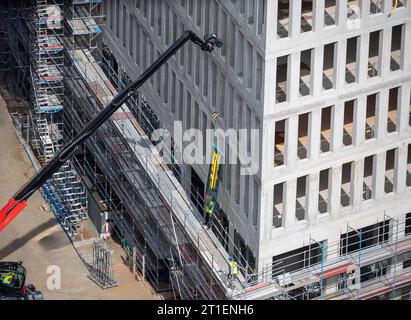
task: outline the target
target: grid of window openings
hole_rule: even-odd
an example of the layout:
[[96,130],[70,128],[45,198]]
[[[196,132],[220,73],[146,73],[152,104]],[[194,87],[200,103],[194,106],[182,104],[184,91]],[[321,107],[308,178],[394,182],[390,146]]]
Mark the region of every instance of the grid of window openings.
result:
[[[285,178],[273,184],[273,228],[290,226],[299,221],[306,221],[319,215],[334,214],[360,206],[362,202],[378,200],[387,195],[403,192],[409,186],[411,105],[410,82],[392,81],[398,85],[385,85],[384,82],[406,73],[404,52],[411,33],[404,20],[398,19],[388,24],[375,25],[371,28],[357,28],[354,24],[369,23],[391,12],[389,1],[350,0],[346,1],[326,0],[322,2],[301,0],[301,6],[292,6],[290,1],[276,1],[276,38],[279,44],[284,43],[284,50],[274,59],[275,81],[274,109],[284,111],[290,108],[289,114],[276,117],[273,132],[273,151],[272,167]],[[324,41],[313,41],[310,48],[310,41],[293,45],[289,40],[310,32],[326,33],[336,29],[346,31],[346,37],[328,35]],[[305,101],[327,100],[321,98],[329,94],[333,103],[306,107],[305,111],[295,114],[295,105],[310,105]],[[399,1],[395,14],[403,14],[408,4],[404,1]],[[375,89],[356,90],[359,85],[365,88],[371,83]],[[334,97],[341,92],[346,93],[342,99]],[[372,150],[381,149],[382,145],[384,150],[372,155]],[[299,171],[299,177],[292,174],[296,167]],[[360,160],[355,154],[365,154]],[[400,134],[404,142],[399,143]]]

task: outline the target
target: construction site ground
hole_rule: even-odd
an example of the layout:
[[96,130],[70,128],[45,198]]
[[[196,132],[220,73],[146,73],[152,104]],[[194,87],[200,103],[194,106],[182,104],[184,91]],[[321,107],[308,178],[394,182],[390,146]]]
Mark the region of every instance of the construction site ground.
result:
[[[85,260],[91,260],[92,245],[84,241],[79,243],[78,249],[74,247],[48,208],[40,193],[36,192],[28,202],[28,206],[0,235],[0,261],[16,261],[23,258],[27,272],[27,283],[33,283],[43,294],[45,299],[159,299],[159,296],[155,294],[148,283],[136,279],[127,266],[123,264],[121,247],[112,241],[109,242],[110,247],[114,249],[113,262],[113,276],[120,286],[103,290],[88,278],[88,271],[86,266],[80,258],[76,249],[88,256]],[[34,173],[34,169],[23,147],[19,142],[4,99],[0,95],[0,206],[4,205],[7,201]],[[61,271],[61,289],[48,289],[47,280],[52,274],[47,272],[53,272],[53,266],[58,266]]]

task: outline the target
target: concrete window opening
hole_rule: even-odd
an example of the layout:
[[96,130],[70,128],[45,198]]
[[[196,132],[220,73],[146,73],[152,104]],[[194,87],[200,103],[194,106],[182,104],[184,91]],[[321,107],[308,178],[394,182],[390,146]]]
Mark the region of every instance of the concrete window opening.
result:
[[369,156],[364,159],[363,180],[363,200],[368,200],[373,198],[373,185],[374,177],[373,179],[374,169],[375,155],[370,155],[372,156]]
[[357,61],[358,51],[358,46],[359,36],[351,38],[350,37],[347,41],[346,60],[346,69],[345,80],[347,84],[356,82],[358,77],[357,78],[358,70],[357,72],[358,65]]
[[305,159],[307,158],[308,150],[308,144],[309,140],[308,133],[309,117],[310,113],[304,113],[306,114],[299,115],[298,122],[298,129],[297,150],[297,155],[298,159]]
[[370,12],[371,16],[373,14],[381,13],[382,11],[382,0],[371,0],[370,3]]
[[353,138],[352,138],[354,130],[354,107],[356,104],[356,100],[349,100],[351,101],[346,101],[344,105],[344,110],[343,139],[343,143],[346,147],[353,144]]
[[264,17],[266,9],[265,8],[266,4],[264,0],[259,0],[257,3],[257,33],[259,36],[263,35],[264,29]]
[[282,121],[277,121],[275,124],[275,139],[274,160],[274,166],[278,166],[286,164],[285,163],[285,147],[286,125],[286,121],[288,120],[280,120]]
[[321,147],[320,149],[322,153],[325,153],[330,151],[330,142],[331,132],[332,110],[332,106],[328,106],[330,107],[323,108],[321,111],[321,137],[320,135],[321,143]]
[[177,94],[176,96],[177,90],[177,85],[176,74],[172,69],[171,74],[171,97],[170,106],[170,110],[173,115],[175,115],[176,107],[177,103],[176,98],[177,100]]
[[[105,11],[110,12],[115,12],[114,9],[114,2],[110,1],[110,3],[109,1],[106,8],[108,9]],[[107,16],[108,18],[109,23],[109,27],[112,31],[113,29],[113,21],[114,16],[113,15],[109,15]]]
[[311,31],[312,29],[313,9],[313,1],[311,0],[302,0],[301,5],[301,33]]
[[300,177],[297,179],[296,198],[296,203],[295,216],[298,221],[305,220],[306,218],[306,213],[307,191],[307,183],[308,175]]
[[301,52],[300,57],[300,84],[299,88],[300,96],[306,96],[311,94],[311,74],[312,66],[311,68],[312,53],[312,49],[308,49]]
[[149,0],[150,4],[150,15],[149,19],[150,25],[153,30],[155,29],[155,6],[154,2],[150,1]]
[[381,35],[381,30],[370,33],[369,42],[368,66],[368,77],[372,77],[379,76],[380,72],[380,59],[381,43],[380,39]]
[[128,18],[129,32],[128,41],[128,45],[129,53],[130,57],[133,57],[133,48],[134,50],[133,36],[136,32],[134,29],[134,25],[133,17],[131,13],[129,13]]
[[273,227],[276,228],[281,227],[283,223],[284,207],[284,192],[285,182],[274,185],[273,207]]
[[301,270],[310,266],[321,262],[322,256],[321,247],[319,243],[313,243],[313,244],[296,249],[273,257],[273,277],[281,276],[285,273]]
[[403,34],[404,25],[398,25],[392,27],[391,49],[390,69],[393,71],[400,70],[402,66],[401,63],[402,58],[403,38],[402,34]]
[[260,101],[261,101],[262,92],[263,74],[263,60],[262,56],[258,53],[256,51],[256,72],[255,95],[257,100]]
[[324,46],[323,67],[323,79],[322,83],[323,87],[324,90],[328,90],[334,88],[335,80],[334,82],[335,74],[335,70],[334,72],[336,56],[335,55],[335,51],[336,43],[331,43]]
[[187,74],[191,79],[191,77],[193,73],[193,52],[194,46],[190,41],[187,45],[187,63],[186,70]]
[[[221,22],[221,30],[219,27],[220,32],[223,34],[225,42],[226,41],[228,40],[227,17],[227,15],[225,11],[223,10],[222,9],[219,13],[219,19]],[[220,49],[220,53],[223,58],[226,59],[227,49],[227,45],[223,45]],[[188,1],[191,3],[194,1]]]
[[234,186],[234,197],[237,204],[240,204],[240,191],[241,177],[240,173],[241,166],[239,160],[240,159],[237,159],[237,163],[233,166],[235,166]]
[[407,186],[411,186],[411,144],[408,144],[407,159],[406,177],[406,184]]
[[254,59],[253,54],[254,52],[252,44],[248,41],[247,42],[247,46],[246,65],[247,66],[246,73],[246,82],[247,88],[251,88],[250,89],[253,87],[253,83],[254,63]]
[[194,67],[195,65],[194,72],[194,82],[196,86],[196,87],[200,89],[200,79],[201,75],[200,71],[201,65],[202,56],[200,56],[201,50],[197,47],[195,47],[194,54],[195,54],[194,59]]
[[352,170],[354,162],[350,162],[342,165],[341,189],[341,191],[340,202],[342,207],[347,207],[351,205],[351,199],[353,175],[353,170]]
[[255,18],[254,14],[255,2],[257,0],[248,0],[247,2],[248,6],[247,15],[247,23],[252,25],[253,24],[255,23]]
[[[341,234],[340,239],[340,255],[350,254],[359,250],[360,241],[361,243],[361,249],[365,249],[388,241],[389,239],[390,228],[389,227],[389,219],[378,223],[364,227],[355,231],[351,231],[347,233]],[[360,233],[361,234],[361,242],[360,240]]]
[[241,78],[242,80],[244,69],[244,51],[245,41],[244,36],[242,32],[238,31],[238,40],[236,43],[237,48],[236,49],[237,54],[236,55],[236,68],[235,66],[237,76]]
[[251,208],[252,202],[250,202],[250,177],[249,175],[245,175],[244,177],[243,175],[244,187],[244,198],[242,199],[243,201],[243,206],[242,210],[246,218],[247,217],[248,219],[249,213],[249,205]]
[[287,0],[278,0],[278,4],[277,25],[277,38],[285,38],[289,36],[289,14],[290,2]]
[[399,101],[398,97],[399,91],[399,87],[398,87],[389,90],[388,114],[387,121],[387,132],[389,133],[397,131],[398,126],[397,125],[398,116],[397,112],[398,108],[398,101]]
[[385,174],[385,178],[384,189],[385,193],[390,193],[394,192],[395,166],[397,149],[393,149],[386,151]]
[[365,140],[367,140],[371,139],[375,137],[375,133],[376,113],[376,103],[378,94],[376,93],[367,96],[366,111],[365,136]]
[[336,24],[336,0],[325,0],[324,15],[324,25],[327,26],[331,26]]
[[276,103],[279,103],[287,101],[288,79],[288,63],[290,56],[291,55],[287,55],[287,56],[278,57],[277,59],[276,74]]
[[121,38],[123,47],[126,48],[127,34],[128,34],[127,30],[128,22],[128,17],[127,10],[125,5],[123,5],[122,18],[122,27]]
[[360,17],[360,0],[348,0],[347,3],[347,19],[353,20],[361,18]]
[[405,222],[405,226],[404,235],[406,236],[410,234],[411,234],[411,212],[410,212],[406,214]]
[[398,0],[397,3],[397,8],[403,7],[406,6],[406,1],[408,0]]
[[326,169],[319,172],[319,191],[318,206],[318,210],[321,214],[326,213],[328,212],[329,204],[328,206],[329,200],[329,189],[330,173],[330,169]]
[[259,199],[260,191],[259,193],[260,187],[259,189],[259,184],[255,178],[253,180],[252,178],[253,187],[252,189],[253,191],[252,210],[250,210],[252,213],[252,224],[254,228],[257,226],[259,209]]

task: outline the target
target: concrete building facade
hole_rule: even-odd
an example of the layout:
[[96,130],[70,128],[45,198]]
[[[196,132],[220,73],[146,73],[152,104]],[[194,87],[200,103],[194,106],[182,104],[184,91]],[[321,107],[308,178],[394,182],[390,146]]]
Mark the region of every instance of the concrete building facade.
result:
[[[387,216],[404,220],[411,207],[411,60],[411,4],[401,0],[393,11],[392,1],[358,0],[354,1],[340,0],[313,1],[295,0],[178,0],[106,0],[104,4],[104,42],[116,58],[120,67],[131,79],[135,78],[187,28],[200,35],[214,32],[224,40],[224,46],[212,55],[203,55],[196,46],[189,44],[167,63],[141,91],[162,126],[173,132],[174,121],[182,121],[184,129],[195,128],[204,131],[211,126],[211,113],[220,112],[219,126],[224,129],[259,129],[258,174],[240,175],[240,165],[223,165],[219,197],[219,205],[227,217],[229,233],[257,270],[261,270],[282,255],[305,246],[311,237],[321,242],[337,242],[348,226],[357,230],[375,224]],[[205,184],[209,165],[182,165],[184,188],[190,190],[196,175]],[[248,142],[247,153],[253,152]]]

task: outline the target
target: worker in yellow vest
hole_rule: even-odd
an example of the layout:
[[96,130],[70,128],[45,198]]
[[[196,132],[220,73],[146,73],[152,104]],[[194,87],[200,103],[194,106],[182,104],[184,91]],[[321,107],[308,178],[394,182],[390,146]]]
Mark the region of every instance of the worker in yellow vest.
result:
[[7,285],[11,285],[13,282],[15,277],[15,273],[13,272],[11,272],[7,274],[2,280],[2,284]]
[[230,285],[231,289],[234,289],[234,281],[238,281],[238,265],[237,263],[232,256],[229,256],[229,268],[228,279],[229,287]]
[[210,228],[212,224],[212,216],[214,212],[214,203],[212,199],[210,198],[207,202],[204,208],[205,214],[205,221],[204,226],[205,224],[206,229]]

